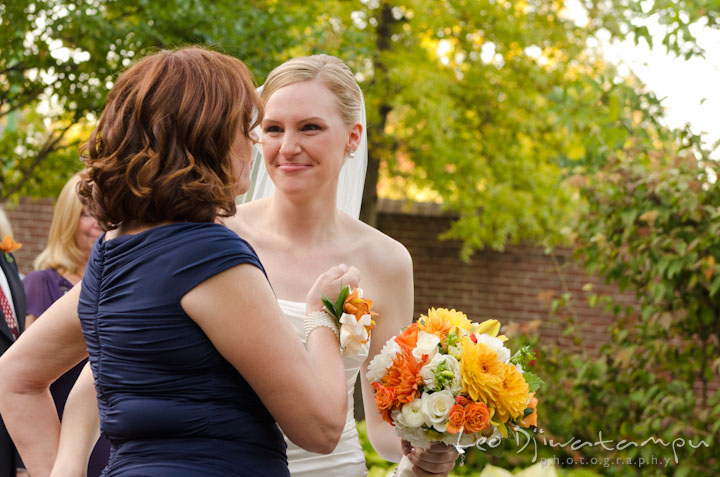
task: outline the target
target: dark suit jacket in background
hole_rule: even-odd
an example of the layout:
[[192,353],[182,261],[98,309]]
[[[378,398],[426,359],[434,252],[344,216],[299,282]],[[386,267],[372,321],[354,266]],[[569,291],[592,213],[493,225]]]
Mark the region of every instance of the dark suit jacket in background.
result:
[[[4,274],[7,279],[10,289],[15,312],[20,332],[24,331],[26,311],[26,304],[24,290],[18,271],[17,265],[13,258],[11,262],[6,259],[5,253],[0,251],[0,272]],[[17,463],[16,454],[14,447],[10,438],[1,419],[0,420],[0,477],[14,477]],[[14,341],[14,336],[8,327],[2,310],[0,308],[0,356],[4,353]]]

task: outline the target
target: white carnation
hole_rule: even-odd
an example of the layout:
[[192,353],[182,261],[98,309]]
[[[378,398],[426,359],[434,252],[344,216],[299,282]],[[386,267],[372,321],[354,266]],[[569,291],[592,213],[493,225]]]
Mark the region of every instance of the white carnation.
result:
[[506,348],[501,340],[497,338],[490,336],[486,334],[476,334],[477,342],[483,344],[487,346],[491,349],[496,352],[499,361],[503,363],[507,363],[510,359],[511,355],[510,350]]
[[436,373],[438,366],[444,363],[447,370],[453,374],[455,378],[446,384],[445,388],[449,389],[453,394],[457,394],[461,390],[462,386],[460,368],[458,360],[453,355],[446,355],[439,353],[433,357],[431,361],[421,368],[420,373],[426,386],[431,390],[440,391],[440,383],[436,383]]
[[412,354],[418,362],[421,360],[423,355],[428,355],[429,359],[432,359],[436,354],[438,350],[438,345],[440,342],[439,338],[433,334],[420,331],[418,334],[417,342],[415,347],[412,352]]
[[450,410],[455,403],[453,393],[448,390],[443,390],[432,394],[425,392],[422,395],[422,400],[423,410],[427,418],[426,425],[434,428],[440,432],[446,432],[447,418]]
[[370,382],[379,382],[385,375],[389,367],[392,366],[393,361],[397,355],[401,350],[400,346],[396,343],[394,339],[390,339],[384,346],[380,353],[379,353],[372,359],[368,365],[368,370],[366,376]]
[[416,399],[413,401],[406,404],[401,408],[401,412],[397,416],[397,422],[406,427],[419,427],[423,425],[427,418],[423,410],[422,399]]
[[403,439],[409,441],[412,446],[420,448],[427,449],[430,447],[431,441],[427,435],[426,430],[422,427],[407,427],[401,424],[397,418],[401,415],[400,411],[393,411],[392,415],[395,426],[396,434]]

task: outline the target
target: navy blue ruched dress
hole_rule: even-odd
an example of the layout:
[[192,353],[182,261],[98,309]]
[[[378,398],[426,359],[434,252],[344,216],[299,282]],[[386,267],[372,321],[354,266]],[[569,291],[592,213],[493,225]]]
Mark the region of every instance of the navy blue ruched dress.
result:
[[224,226],[206,223],[174,223],[106,241],[101,237],[93,248],[83,280],[78,310],[95,380],[102,433],[113,445],[105,476],[199,477],[218,476],[289,476],[282,432],[254,391],[233,366],[222,357],[201,329],[183,310],[179,301],[191,289],[205,280],[236,265],[250,264],[264,270],[256,254],[250,245]]

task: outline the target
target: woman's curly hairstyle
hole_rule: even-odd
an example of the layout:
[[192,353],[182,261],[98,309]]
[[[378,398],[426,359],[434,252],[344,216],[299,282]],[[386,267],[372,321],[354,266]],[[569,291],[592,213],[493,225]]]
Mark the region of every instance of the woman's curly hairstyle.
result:
[[235,214],[236,180],[230,155],[231,146],[241,132],[249,141],[250,132],[262,120],[262,106],[247,68],[239,59],[193,46],[170,51],[165,50],[140,60],[121,75],[110,92],[98,125],[81,151],[86,167],[78,187],[81,200],[105,230],[116,228],[123,222],[150,224],[171,221],[212,222],[218,217]]

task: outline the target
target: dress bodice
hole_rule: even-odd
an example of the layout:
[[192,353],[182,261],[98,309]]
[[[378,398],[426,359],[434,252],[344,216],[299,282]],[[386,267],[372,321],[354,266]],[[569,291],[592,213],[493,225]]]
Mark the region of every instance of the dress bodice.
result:
[[253,249],[233,232],[221,225],[180,223],[161,226],[136,234],[105,241],[101,238],[95,243],[83,280],[78,311],[96,385],[101,428],[113,445],[107,476],[152,475],[156,477],[175,476],[288,475],[285,447],[279,427],[249,384],[217,350],[202,330],[185,312],[180,303],[181,298],[199,283],[236,265],[250,264],[263,269]]
[[[334,477],[354,477],[365,476],[367,472],[363,451],[360,445],[354,417],[354,388],[361,366],[368,356],[370,343],[364,344],[360,354],[343,358],[348,391],[348,412],[346,418],[346,423],[338,445],[332,453],[327,455],[318,454],[309,452],[295,445],[286,438],[288,461],[292,477],[309,477],[313,476]],[[304,338],[303,322],[306,312],[306,303],[278,300],[281,308],[294,327],[299,337]]]

